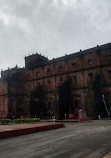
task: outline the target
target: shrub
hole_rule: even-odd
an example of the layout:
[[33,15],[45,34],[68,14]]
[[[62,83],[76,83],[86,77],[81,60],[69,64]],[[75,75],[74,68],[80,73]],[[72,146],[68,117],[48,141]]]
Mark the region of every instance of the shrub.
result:
[[21,123],[21,119],[16,119],[15,118],[14,123],[19,124]]
[[[22,119],[14,119],[13,122],[16,124],[25,123],[36,122],[40,122],[40,118],[26,118]],[[10,119],[0,119],[0,124],[2,125],[6,125],[10,123],[12,121]]]
[[13,121],[17,124],[24,123],[36,122],[39,122],[40,120],[40,118],[27,118],[25,119],[16,119]]
[[25,121],[24,119],[25,123],[29,123],[31,119],[25,119]]
[[9,124],[10,120],[11,119],[0,119],[0,124],[5,125]]
[[31,118],[31,122],[39,122],[40,120],[40,118]]

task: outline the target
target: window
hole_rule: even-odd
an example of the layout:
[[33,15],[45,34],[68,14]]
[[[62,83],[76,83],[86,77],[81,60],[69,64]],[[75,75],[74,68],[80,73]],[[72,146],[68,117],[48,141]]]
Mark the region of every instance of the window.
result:
[[27,78],[31,77],[30,76],[29,72],[27,75]]
[[48,84],[49,86],[51,82],[49,81],[51,80],[48,80]]
[[92,64],[92,59],[89,59],[88,62],[88,64]]
[[62,66],[59,66],[59,70],[61,73],[62,69]]
[[78,100],[74,100],[74,107],[77,108],[78,108]]
[[38,81],[37,85],[39,86],[40,84]]
[[76,63],[72,63],[72,67],[75,68],[77,67],[77,64]]
[[77,76],[73,76],[74,82],[74,87],[77,88]]
[[60,82],[64,81],[63,80],[62,76],[60,79]]
[[47,72],[48,75],[51,74],[51,70],[48,69]]
[[109,82],[111,85],[111,70],[107,72],[109,73]]
[[36,72],[36,76],[40,76],[40,73],[38,72]]
[[90,81],[93,77],[93,73],[90,73],[88,74],[89,76]]
[[51,102],[49,100],[48,105],[49,110],[51,107]]
[[29,91],[30,89],[30,84],[27,85],[28,89]]

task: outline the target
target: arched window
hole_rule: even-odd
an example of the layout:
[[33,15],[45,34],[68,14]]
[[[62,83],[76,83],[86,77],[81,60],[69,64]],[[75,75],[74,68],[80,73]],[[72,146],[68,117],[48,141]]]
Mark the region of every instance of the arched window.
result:
[[38,72],[36,72],[36,76],[40,76],[40,73]]
[[49,68],[47,71],[48,76],[49,75],[51,74],[51,70]]
[[60,73],[63,69],[61,65],[60,64],[59,68]]
[[27,78],[31,77],[30,76],[29,72],[28,74],[27,72]]
[[88,62],[88,64],[92,64],[92,59],[89,59]]
[[48,101],[48,107],[50,110],[51,106],[51,101]]
[[77,88],[77,76],[73,76],[73,81],[74,79],[73,83],[74,81],[74,88]]
[[76,68],[77,67],[77,63],[73,62],[72,65],[73,68]]
[[49,86],[51,82],[49,81],[51,80],[48,80],[48,84]]
[[63,80],[62,76],[59,80],[60,80],[61,83]]
[[89,76],[90,81],[93,77],[93,73],[90,73],[88,74]]
[[30,89],[30,84],[27,85],[28,89],[29,91]]

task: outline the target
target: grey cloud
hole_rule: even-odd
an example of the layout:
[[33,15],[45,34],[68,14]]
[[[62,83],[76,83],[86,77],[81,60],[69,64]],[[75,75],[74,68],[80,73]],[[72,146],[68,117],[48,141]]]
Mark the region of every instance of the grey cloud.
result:
[[85,0],[70,0],[72,1],[66,0],[15,0],[17,1],[9,0],[0,0],[0,52],[1,50],[0,57],[0,68],[7,68],[7,66],[13,66],[17,64],[23,67],[24,63],[24,58],[27,54],[36,52],[37,51],[50,58],[61,56],[67,53],[72,53],[77,51],[81,49],[86,49],[94,46],[98,44],[102,44],[110,42],[111,24],[110,16],[111,14],[111,1],[109,0],[103,1],[105,0],[91,0],[93,1]]

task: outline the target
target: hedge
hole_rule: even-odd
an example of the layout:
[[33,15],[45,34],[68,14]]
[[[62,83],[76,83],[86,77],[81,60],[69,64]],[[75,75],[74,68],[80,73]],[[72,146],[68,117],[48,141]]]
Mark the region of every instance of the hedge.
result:
[[10,120],[11,119],[0,119],[0,124],[5,125],[9,124]]
[[24,119],[16,119],[13,121],[17,124],[24,123],[36,122],[40,122],[40,118],[28,118]]
[[[36,122],[40,122],[40,118],[26,118],[22,119],[14,119],[13,122],[17,124],[24,123]],[[6,125],[10,123],[11,122],[13,121],[9,119],[0,119],[0,125]]]

